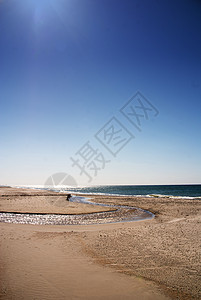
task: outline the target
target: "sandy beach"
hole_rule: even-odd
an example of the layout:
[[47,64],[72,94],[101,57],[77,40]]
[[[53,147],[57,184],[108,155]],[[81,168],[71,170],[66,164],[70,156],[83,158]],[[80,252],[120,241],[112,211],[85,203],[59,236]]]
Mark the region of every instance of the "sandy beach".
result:
[[[0,223],[0,299],[6,299],[148,299],[152,300],[179,299],[200,299],[200,241],[200,224],[201,220],[200,209],[200,200],[161,198],[98,196],[93,196],[92,202],[119,205],[123,204],[144,209],[154,213],[156,217],[151,220],[95,225],[39,225]],[[45,191],[26,189],[2,188],[0,190],[0,211],[5,212],[75,214],[82,214],[108,211],[111,208],[66,201],[66,195]]]

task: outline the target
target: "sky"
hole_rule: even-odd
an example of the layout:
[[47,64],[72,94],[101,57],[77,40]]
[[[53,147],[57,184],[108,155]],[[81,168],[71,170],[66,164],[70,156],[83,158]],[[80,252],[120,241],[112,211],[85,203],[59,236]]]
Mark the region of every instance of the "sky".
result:
[[[0,128],[1,136],[0,159],[0,184],[15,185],[45,185],[49,177],[54,178],[64,178],[57,183],[81,185],[126,184],[201,184],[201,44],[201,2],[194,0],[140,0],[0,0]],[[142,105],[147,108],[143,110]]]

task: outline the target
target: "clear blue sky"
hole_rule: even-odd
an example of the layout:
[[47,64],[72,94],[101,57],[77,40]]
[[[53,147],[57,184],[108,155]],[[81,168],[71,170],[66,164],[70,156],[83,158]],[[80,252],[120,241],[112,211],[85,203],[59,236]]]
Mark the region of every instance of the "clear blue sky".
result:
[[[118,0],[0,0],[0,123],[1,137],[0,160],[0,184],[43,184],[50,175],[59,172],[64,172],[72,175],[80,186],[88,184],[88,179],[84,173],[80,176],[80,169],[72,164],[70,157],[76,159],[81,158],[76,153],[87,141],[110,161],[100,168],[90,184],[152,184],[201,183],[201,2],[194,0],[144,0],[138,1]],[[114,157],[94,136],[113,116],[135,137]],[[118,111],[138,90],[158,109],[159,114],[144,121],[141,133]]]

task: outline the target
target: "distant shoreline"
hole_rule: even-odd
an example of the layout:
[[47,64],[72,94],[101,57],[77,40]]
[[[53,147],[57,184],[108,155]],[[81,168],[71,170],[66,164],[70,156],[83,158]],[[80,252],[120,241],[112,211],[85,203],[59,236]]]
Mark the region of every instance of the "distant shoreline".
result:
[[180,184],[181,185],[175,184],[177,185],[105,185],[85,187],[77,187],[53,186],[45,187],[40,185],[36,186],[17,186],[12,188],[19,188],[45,190],[67,193],[68,192],[76,194],[91,195],[95,195],[110,196],[108,195],[117,196],[125,196],[148,197],[164,197],[177,198],[192,199],[196,198],[201,199],[201,184],[184,184],[186,185]]

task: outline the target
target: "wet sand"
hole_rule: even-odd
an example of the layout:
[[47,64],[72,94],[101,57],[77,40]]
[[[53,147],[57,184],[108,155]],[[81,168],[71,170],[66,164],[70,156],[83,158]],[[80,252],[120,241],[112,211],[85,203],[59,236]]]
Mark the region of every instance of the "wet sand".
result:
[[[151,299],[200,299],[200,283],[199,279],[200,271],[200,200],[169,199],[163,198],[105,197],[95,196],[92,201],[114,204],[125,204],[149,210],[157,215],[155,219],[145,221],[98,225],[66,225],[62,226],[56,225],[33,225],[0,223],[0,237],[1,241],[0,248],[0,291],[1,299]],[[51,192],[24,190],[5,189],[0,188],[0,210],[8,211],[9,205],[16,212],[18,208],[27,210],[27,206],[19,204],[23,197],[27,197],[28,206],[32,208],[32,212],[39,212],[37,205],[33,201],[32,195],[38,193],[39,197],[45,197],[40,204],[40,209],[48,206],[53,212],[57,206],[59,212],[63,211],[62,205],[54,202],[49,206],[50,197],[58,196]],[[91,208],[79,203],[77,205],[68,203],[69,207],[65,211],[76,213],[88,212]],[[92,211],[102,208],[95,206]],[[75,205],[71,210],[70,205]],[[20,192],[24,196],[18,196]]]

